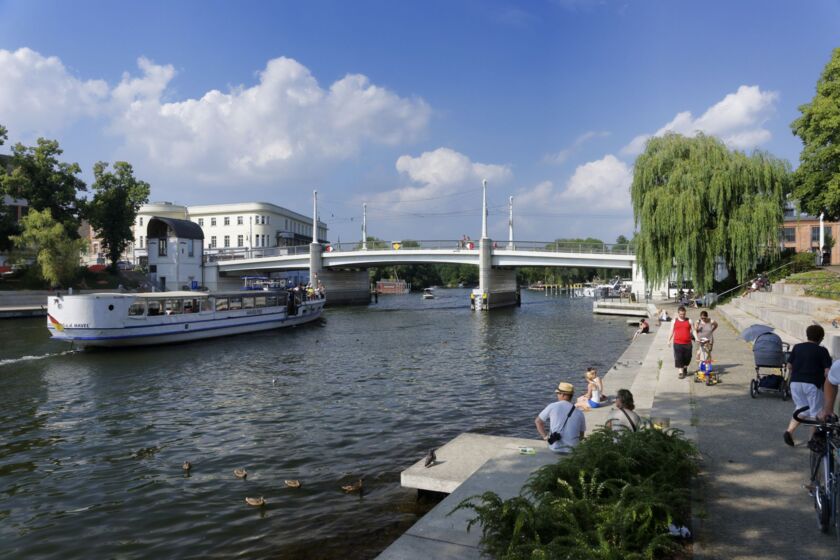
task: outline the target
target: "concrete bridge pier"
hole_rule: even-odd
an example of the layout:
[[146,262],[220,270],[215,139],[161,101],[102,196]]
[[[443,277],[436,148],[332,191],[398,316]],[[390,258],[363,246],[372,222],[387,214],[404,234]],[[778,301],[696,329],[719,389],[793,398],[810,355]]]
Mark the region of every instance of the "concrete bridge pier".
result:
[[481,237],[479,244],[479,288],[474,290],[471,294],[471,309],[483,310],[520,304],[520,294],[515,269],[492,268],[492,256],[493,244],[492,240],[486,237]]
[[364,268],[360,269],[331,269],[323,267],[323,246],[318,243],[310,243],[310,279],[314,286],[320,281],[326,290],[327,306],[344,305],[366,305],[370,303],[370,284],[368,270]]

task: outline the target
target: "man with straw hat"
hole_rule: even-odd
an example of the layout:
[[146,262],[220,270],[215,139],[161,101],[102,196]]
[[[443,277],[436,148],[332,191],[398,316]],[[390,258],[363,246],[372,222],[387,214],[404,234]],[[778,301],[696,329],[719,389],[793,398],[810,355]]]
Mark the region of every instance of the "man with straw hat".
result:
[[[584,436],[586,427],[584,414],[574,406],[573,400],[574,394],[574,388],[572,384],[567,382],[560,382],[555,392],[558,401],[550,404],[543,409],[535,419],[536,428],[543,440],[547,441],[551,450],[558,453],[568,453]],[[551,429],[546,431],[546,421]]]

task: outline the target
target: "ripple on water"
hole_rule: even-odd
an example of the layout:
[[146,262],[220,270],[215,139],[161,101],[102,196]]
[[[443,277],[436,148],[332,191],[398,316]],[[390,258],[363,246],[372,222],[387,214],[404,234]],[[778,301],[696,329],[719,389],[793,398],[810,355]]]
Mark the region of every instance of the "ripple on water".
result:
[[[17,356],[5,348],[0,359],[5,392],[0,393],[0,539],[14,557],[102,557],[145,558],[153,555],[218,557],[243,556],[300,557],[317,550],[319,558],[370,558],[430,507],[399,486],[399,472],[428,452],[464,431],[533,437],[533,416],[552,399],[555,385],[562,378],[583,387],[582,371],[590,363],[605,370],[623,350],[632,332],[622,320],[592,316],[590,300],[561,300],[526,293],[524,307],[483,314],[468,311],[466,290],[443,291],[433,307],[416,296],[381,298],[377,307],[328,309],[328,325],[157,348],[66,354],[66,348],[48,340],[42,323],[15,330],[16,321],[0,324],[0,337],[18,337]],[[362,477],[365,481],[365,495],[346,495],[339,487]],[[256,509],[245,504],[245,496],[265,496],[269,507]],[[235,479],[232,470],[243,466],[250,472],[246,480]],[[284,479],[302,480],[301,489],[287,489]],[[186,459],[194,465],[188,477],[180,467]]]

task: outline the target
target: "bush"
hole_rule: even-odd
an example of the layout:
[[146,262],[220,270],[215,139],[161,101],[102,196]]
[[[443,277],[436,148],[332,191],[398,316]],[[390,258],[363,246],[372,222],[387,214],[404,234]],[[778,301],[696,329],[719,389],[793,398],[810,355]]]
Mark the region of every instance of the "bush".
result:
[[465,499],[456,509],[472,509],[477,515],[468,525],[482,525],[482,548],[493,557],[507,560],[551,558],[614,560],[669,557],[682,549],[669,535],[668,524],[687,525],[690,515],[690,481],[697,472],[697,449],[676,430],[662,431],[646,426],[637,432],[602,429],[589,436],[568,456],[535,472],[518,497],[506,500],[491,492]]
[[794,272],[800,272],[812,270],[816,267],[815,262],[815,255],[811,253],[806,253],[804,252],[795,254],[791,260],[790,270]]

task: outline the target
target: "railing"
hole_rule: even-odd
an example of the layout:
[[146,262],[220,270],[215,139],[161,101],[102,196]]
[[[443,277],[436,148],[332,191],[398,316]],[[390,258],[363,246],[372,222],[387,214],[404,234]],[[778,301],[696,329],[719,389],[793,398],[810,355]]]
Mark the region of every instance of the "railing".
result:
[[234,260],[285,256],[308,255],[310,251],[310,245],[304,245],[302,246],[272,247],[236,248],[217,248],[205,249],[204,256],[204,262],[216,262]]
[[[434,250],[478,251],[479,247],[479,240],[408,240],[391,242],[377,241],[368,242],[365,250],[360,242],[351,243],[329,244],[324,247],[327,252],[370,251],[380,250],[391,251]],[[540,252],[569,253],[582,253],[632,255],[634,252],[629,244],[575,243],[528,241],[515,241],[511,244],[507,241],[493,241],[494,250],[510,250]]]

